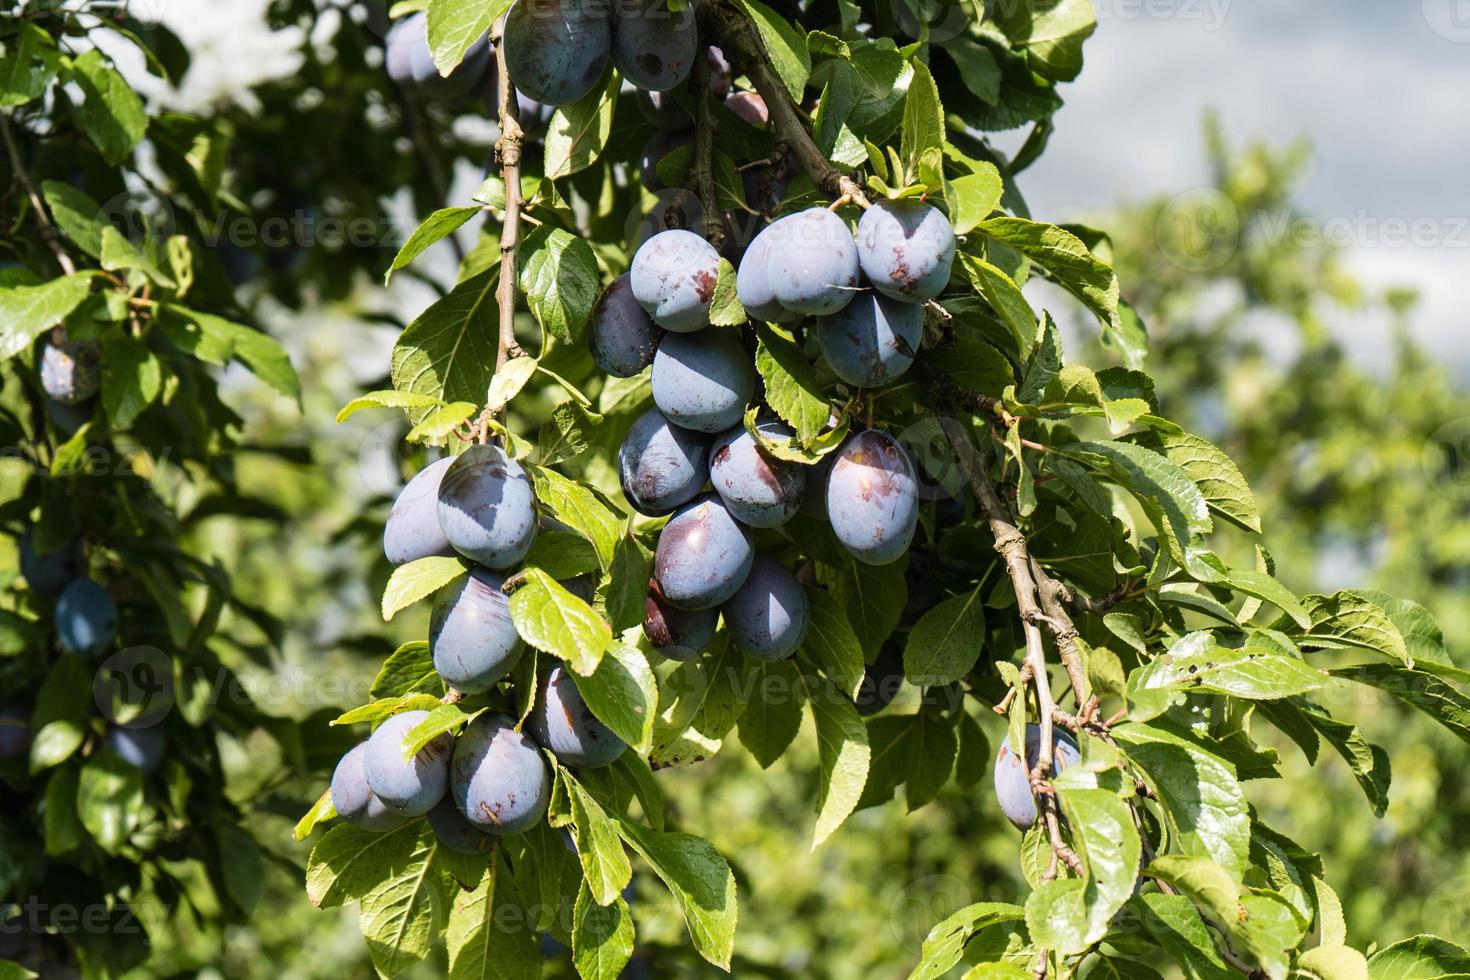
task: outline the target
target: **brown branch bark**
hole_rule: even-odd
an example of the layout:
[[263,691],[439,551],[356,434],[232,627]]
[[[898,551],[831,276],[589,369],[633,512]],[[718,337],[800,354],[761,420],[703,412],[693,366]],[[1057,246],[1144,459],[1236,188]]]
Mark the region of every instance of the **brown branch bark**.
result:
[[52,252],[65,275],[74,275],[77,271],[77,267],[67,252],[39,194],[26,171],[8,117],[0,114],[0,133],[15,175],[36,215],[41,238]]
[[[523,355],[515,336],[515,317],[518,270],[518,252],[522,205],[520,173],[521,153],[524,135],[518,119],[518,104],[514,87],[509,75],[504,43],[495,43],[496,65],[499,96],[498,112],[500,132],[496,145],[496,155],[500,164],[505,196],[505,212],[500,243],[501,261],[497,291],[499,323],[496,369],[498,373],[508,359]],[[502,37],[504,22],[503,17],[496,29],[497,42]]]
[[718,251],[722,249],[725,237],[724,226],[713,179],[712,160],[713,127],[710,109],[710,62],[701,52],[695,58],[690,81],[690,90],[695,106],[695,138],[693,172],[696,193],[700,201],[702,213],[703,237]]

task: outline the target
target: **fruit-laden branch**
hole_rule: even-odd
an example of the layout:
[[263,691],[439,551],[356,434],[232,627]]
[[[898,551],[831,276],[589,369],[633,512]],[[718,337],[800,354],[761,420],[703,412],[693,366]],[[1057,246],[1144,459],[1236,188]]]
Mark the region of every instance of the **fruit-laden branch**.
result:
[[515,314],[518,271],[518,251],[522,205],[520,171],[523,131],[519,123],[517,94],[509,75],[503,34],[505,21],[503,16],[496,27],[494,41],[499,98],[498,114],[500,134],[496,144],[496,155],[500,165],[505,198],[505,211],[500,242],[501,262],[497,292],[499,315],[498,349],[496,364],[497,374],[508,359],[523,355],[515,336]]
[[41,237],[55,256],[64,273],[68,275],[76,274],[77,269],[73,261],[66,251],[49,217],[43,202],[29,178],[20,155],[8,117],[0,114],[0,132],[15,175],[36,215]]
[[696,123],[693,168],[696,190],[701,206],[704,238],[718,251],[724,246],[724,227],[713,178],[712,153],[713,130],[710,111],[711,95],[711,76],[709,60],[701,51],[695,56],[690,83],[690,91],[694,102]]

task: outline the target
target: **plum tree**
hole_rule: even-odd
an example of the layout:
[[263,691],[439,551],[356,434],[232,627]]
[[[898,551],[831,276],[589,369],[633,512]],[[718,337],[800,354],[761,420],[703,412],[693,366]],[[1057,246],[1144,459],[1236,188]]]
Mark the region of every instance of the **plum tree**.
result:
[[450,792],[461,813],[476,827],[495,835],[511,835],[525,831],[541,820],[549,803],[551,784],[547,767],[538,747],[527,736],[516,730],[513,720],[502,715],[485,715],[468,725],[456,741],[451,768]]
[[91,398],[99,390],[101,377],[101,349],[95,341],[68,341],[58,334],[53,335],[41,348],[40,363],[40,376],[43,389],[49,397],[64,405],[73,405]]
[[107,730],[107,742],[112,751],[127,764],[146,773],[155,771],[162,762],[166,746],[165,733],[160,726],[134,728],[112,725]]
[[[1024,761],[1012,748],[1009,733],[1003,739],[996,756],[994,771],[994,788],[997,799],[1007,819],[1020,830],[1025,831],[1035,823],[1038,814],[1029,774],[1037,766],[1041,744],[1040,724],[1030,723],[1026,727],[1026,757]],[[1053,767],[1058,771],[1078,762],[1080,757],[1075,740],[1065,731],[1055,730],[1053,738]]]
[[[795,516],[801,505],[806,486],[807,468],[798,463],[776,459],[768,455],[742,424],[717,437],[711,450],[709,472],[712,485],[736,519],[751,527],[772,528],[781,526]],[[762,435],[777,441],[786,441],[795,438],[794,430],[782,422],[770,420],[758,423],[757,428]]]
[[757,555],[743,584],[721,608],[732,640],[739,649],[760,660],[777,661],[791,656],[805,639],[810,621],[809,602],[804,588],[789,569],[765,555]]
[[753,562],[753,548],[747,531],[731,514],[716,494],[704,494],[677,511],[660,533],[654,561],[655,575],[667,602],[682,609],[701,610],[717,606],[729,599],[744,582]]
[[532,736],[538,744],[554,753],[560,763],[583,768],[598,768],[613,764],[628,746],[593,714],[576,685],[574,677],[562,666],[556,666],[547,672],[539,687],[535,703],[527,720]]
[[809,315],[828,315],[843,309],[854,297],[859,284],[859,262],[857,248],[847,224],[837,215],[825,207],[813,207],[798,213],[766,230],[772,237],[766,256],[766,271],[774,297],[786,310]]
[[74,656],[91,657],[108,647],[117,636],[118,612],[112,598],[100,584],[89,578],[79,578],[70,583],[58,597],[55,612],[55,620],[58,639],[64,652]]
[[696,23],[692,6],[673,12],[664,0],[618,0],[613,4],[611,34],[611,57],[615,66],[627,81],[643,90],[665,92],[675,87],[688,76],[698,52]]
[[923,315],[921,307],[891,299],[876,292],[865,291],[842,311],[816,320],[815,336],[823,355],[837,376],[849,384],[862,388],[876,387],[890,382],[908,370],[918,352],[923,334]]
[[401,826],[407,818],[387,808],[372,791],[367,781],[364,764],[368,743],[365,739],[343,755],[333,773],[330,784],[330,797],[335,811],[349,824],[373,832],[385,832]]
[[447,684],[464,693],[475,693],[487,690],[508,674],[516,665],[524,651],[524,644],[513,622],[507,597],[502,591],[503,577],[483,568],[475,568],[456,584],[442,590],[436,598],[430,622],[429,640],[435,669]]
[[462,555],[490,568],[504,569],[520,563],[533,543],[536,527],[534,491],[524,469],[495,445],[481,444],[472,446],[456,459],[443,475],[439,488],[437,509],[440,525],[449,544]]
[[712,434],[728,429],[740,422],[747,404],[755,394],[755,376],[751,358],[734,333],[716,328],[710,328],[695,335],[671,334],[665,337],[655,357],[651,378],[654,401],[665,417],[678,426]]
[[718,607],[696,610],[680,609],[669,602],[663,595],[657,580],[652,580],[645,601],[643,631],[656,652],[670,660],[687,661],[697,656],[712,640],[719,624],[720,612]]
[[478,84],[483,84],[493,53],[487,36],[482,36],[466,50],[463,60],[447,77],[440,74],[434,62],[427,35],[427,16],[422,12],[417,12],[395,21],[385,39],[385,64],[389,77],[399,85],[419,90],[427,94],[440,96],[465,94]]
[[438,496],[443,476],[454,461],[454,457],[444,457],[429,464],[409,481],[396,498],[385,523],[383,541],[385,556],[391,564],[400,565],[430,556],[455,554],[439,523]]
[[495,837],[486,833],[467,819],[454,801],[451,795],[446,795],[427,815],[427,822],[441,845],[458,854],[475,855],[489,852],[494,845]]
[[859,221],[856,239],[862,270],[875,289],[892,299],[907,303],[922,303],[939,295],[948,283],[957,242],[951,223],[937,208],[917,200],[906,200],[880,201],[864,212]]
[[453,740],[447,735],[436,736],[410,757],[407,753],[407,736],[412,729],[428,717],[428,711],[410,710],[392,716],[383,722],[368,739],[363,766],[368,785],[387,808],[403,816],[412,817],[426,814],[445,794]]
[[669,229],[652,237],[637,250],[631,264],[630,279],[633,295],[658,325],[675,332],[688,333],[699,331],[709,326],[709,310],[719,272],[719,255],[715,248],[697,234],[683,229]]
[[550,106],[562,106],[576,101],[591,92],[601,79],[610,57],[611,35],[607,5],[599,0],[518,0],[507,14],[503,38],[508,73],[516,89],[534,100]]
[[906,451],[891,435],[880,430],[870,429],[851,436],[837,455],[827,481],[827,513],[835,534],[844,547],[859,560],[869,564],[880,565],[894,562],[907,551],[917,528],[919,503],[915,471]]
[[39,554],[35,550],[31,535],[28,531],[19,538],[19,567],[31,591],[42,598],[54,598],[83,573],[84,562],[79,548],[73,543]]
[[[794,321],[800,318],[800,314],[787,309],[777,300],[770,268],[770,253],[772,245],[785,232],[780,229],[783,224],[790,221],[794,215],[776,221],[756,235],[745,252],[737,271],[737,297],[747,313],[755,319],[781,323]],[[748,198],[753,196],[747,191]]]
[[592,311],[588,329],[589,345],[593,360],[600,369],[611,375],[622,378],[632,377],[651,365],[664,331],[656,324],[632,294],[629,274],[625,273],[614,279],[601,293]]
[[633,425],[619,450],[619,474],[623,492],[635,509],[652,516],[666,514],[695,497],[706,483],[709,439],[706,435],[672,423],[655,407],[642,415]]
[[0,710],[0,759],[12,758],[23,755],[28,751],[30,740],[30,712],[19,706],[12,706]]

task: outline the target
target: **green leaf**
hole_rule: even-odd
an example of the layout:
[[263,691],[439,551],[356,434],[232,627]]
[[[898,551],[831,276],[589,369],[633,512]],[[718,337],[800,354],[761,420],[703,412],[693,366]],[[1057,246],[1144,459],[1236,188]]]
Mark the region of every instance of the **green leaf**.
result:
[[804,101],[804,91],[811,74],[811,62],[806,38],[792,27],[786,20],[759,0],[735,0],[736,4],[756,27],[770,65],[785,86],[794,101],[800,104]]
[[876,566],[859,561],[844,553],[841,565],[831,579],[832,592],[845,611],[847,620],[862,649],[865,660],[872,661],[899,624],[908,593],[906,578],[907,555],[889,564]]
[[494,374],[486,394],[486,406],[492,412],[498,412],[507,406],[524,388],[539,366],[537,359],[525,356],[508,359]]
[[[384,278],[385,285],[391,282],[393,273],[406,267],[431,246],[451,235],[484,209],[478,206],[444,208],[434,212],[418,226],[396,255]],[[477,7],[482,9],[486,5],[477,3]]]
[[101,206],[87,194],[72,185],[56,181],[44,181],[40,186],[52,218],[71,241],[85,253],[95,258],[100,258],[102,253],[102,238],[104,229],[111,227],[101,217],[103,213]]
[[773,663],[762,661],[755,664],[749,678],[751,692],[739,721],[739,740],[762,768],[768,768],[785,753],[799,733],[803,716],[799,669],[794,662],[788,660]]
[[1030,351],[1025,370],[1016,393],[1017,400],[1023,403],[1036,402],[1062,368],[1063,360],[1060,332],[1050,313],[1044,311],[1040,323],[1032,328],[1032,335],[1022,339],[1020,349]]
[[573,961],[582,980],[617,980],[631,958],[634,946],[634,927],[630,909],[621,897],[605,908],[594,903],[590,891],[584,882],[579,892],[573,912]]
[[[182,317],[198,331],[193,346],[184,346],[198,357],[198,346],[203,345],[216,352],[223,358],[233,357],[274,390],[289,398],[298,399],[300,395],[300,380],[284,348],[273,338],[264,332],[211,314],[203,313],[175,305],[168,305],[167,310]],[[178,344],[181,338],[175,333],[170,333],[170,340]]]
[[[526,470],[533,479],[537,502],[557,520],[585,536],[595,547],[602,568],[606,571],[613,566],[620,543],[624,538],[624,519],[613,511],[589,488],[551,469],[535,465],[526,465]],[[638,588],[646,588],[646,581],[636,584]]]
[[1323,686],[1325,675],[1303,661],[1258,647],[1235,649],[1218,646],[1209,633],[1195,633],[1183,638],[1170,650],[1129,674],[1127,688],[1131,721],[1147,721],[1167,709],[1171,692],[1200,691],[1253,700],[1279,700],[1315,690]]
[[405,435],[404,440],[410,443],[443,446],[450,435],[471,419],[478,415],[480,411],[478,404],[467,402],[457,402],[434,409],[427,414]]
[[758,344],[755,364],[765,384],[766,402],[777,415],[793,427],[802,445],[811,449],[831,417],[831,407],[823,396],[812,367],[790,333],[784,328],[761,323],[757,328]]
[[172,289],[177,287],[177,283],[162,270],[154,245],[150,240],[137,245],[110,224],[101,228],[101,252],[100,263],[103,269],[110,271],[120,271],[137,270],[155,283]]
[[[1003,189],[1000,174],[993,164],[987,163],[977,172],[962,175],[949,180],[946,196],[951,221],[956,235],[965,235],[971,232],[979,222],[987,218],[999,207]],[[978,259],[972,260],[999,273],[994,267]],[[994,302],[982,289],[982,294],[994,306]],[[1000,277],[1010,280],[1001,273]],[[997,309],[1005,317],[1006,313]]]
[[461,62],[469,48],[488,34],[489,29],[512,5],[512,0],[432,0],[427,7],[426,31],[428,44],[435,64],[441,76],[447,77]]
[[1246,530],[1261,534],[1261,518],[1255,498],[1246,481],[1233,461],[1222,451],[1204,439],[1185,432],[1161,432],[1158,436],[1169,459],[1181,467],[1198,486],[1211,511]]
[[102,403],[112,424],[118,428],[126,428],[161,394],[163,382],[163,369],[161,363],[142,342],[122,333],[108,333],[103,342],[103,360],[106,367],[102,381]]
[[1428,935],[1420,935],[1385,947],[1377,951],[1368,961],[1369,980],[1432,980],[1470,973],[1470,952],[1447,940]]
[[[1029,351],[1037,334],[1037,323],[1034,311],[1018,286],[1002,270],[979,258],[961,254],[960,259],[962,268],[972,285],[993,309],[1015,338],[1019,351]],[[1018,400],[1025,402],[1035,400],[1051,376],[1031,380],[1017,395]],[[1052,374],[1060,365],[1059,355],[1051,366]],[[955,185],[971,178],[960,178]]]
[[750,318],[739,301],[736,290],[736,270],[729,260],[721,257],[718,275],[710,306],[709,321],[712,326],[732,327],[742,325]]
[[539,567],[554,579],[565,581],[598,571],[599,565],[596,551],[585,537],[572,532],[552,530],[542,530],[536,535],[531,549],[524,561],[524,565]]
[[620,820],[618,828],[624,839],[649,865],[669,889],[684,918],[696,951],[708,962],[727,971],[730,967],[738,912],[735,879],[727,862],[709,842],[690,834],[654,831]]
[[1413,666],[1403,636],[1384,610],[1357,593],[1346,591],[1339,591],[1330,596],[1306,595],[1301,601],[1311,617],[1312,626],[1301,644],[1333,647],[1345,645],[1383,654],[1409,667]]
[[1039,75],[1055,81],[1072,81],[1081,71],[1083,42],[1096,30],[1097,20],[1090,0],[1018,0],[1001,5],[997,12],[998,23],[1012,42],[1024,52],[1031,68]]
[[909,680],[920,686],[934,686],[958,681],[972,670],[981,653],[985,638],[985,621],[982,596],[978,587],[973,590],[948,598],[924,614],[909,633],[904,652],[904,673]]
[[520,283],[532,312],[548,332],[563,342],[579,343],[600,290],[600,274],[594,253],[587,241],[558,228],[539,231],[526,241]]
[[901,136],[901,154],[905,168],[905,183],[910,183],[919,178],[920,160],[930,150],[942,151],[945,137],[944,111],[936,84],[925,63],[915,57],[912,61],[913,74],[904,103]]
[[433,833],[425,824],[414,822],[420,835],[411,854],[405,862],[394,866],[360,900],[358,923],[374,965],[382,976],[395,976],[426,960],[447,925],[451,897],[444,878],[431,867],[435,852],[439,846]]
[[1345,946],[1330,946],[1324,945],[1304,952],[1298,959],[1295,966],[1297,971],[1309,978],[1316,980],[1369,980],[1368,962],[1360,952]]
[[249,913],[255,909],[261,899],[264,887],[265,863],[261,850],[247,829],[235,824],[223,823],[216,830],[220,852],[222,873],[228,894],[244,912]]
[[575,831],[576,847],[585,875],[585,882],[598,906],[607,906],[617,901],[632,876],[631,865],[619,837],[619,828],[598,803],[565,768],[559,767],[557,778],[567,793]]
[[429,556],[395,568],[384,590],[381,607],[382,614],[385,621],[390,621],[397,612],[435,593],[466,573],[466,569],[459,557]]
[[0,960],[0,980],[35,980],[39,975],[15,962],[8,960]]
[[23,285],[0,288],[0,360],[8,359],[27,349],[44,332],[59,323],[76,309],[89,295],[92,277],[86,273],[65,276],[40,285]]
[[298,821],[293,830],[293,839],[299,842],[307,839],[319,824],[327,822],[333,819],[338,815],[332,800],[330,788],[327,788],[302,818]]
[[1369,742],[1356,726],[1333,718],[1324,708],[1303,701],[1289,706],[1297,708],[1301,716],[1334,747],[1347,764],[1379,817],[1385,813],[1388,805],[1388,792],[1391,781],[1391,764],[1387,753],[1380,747]]
[[141,822],[144,803],[142,771],[110,752],[95,757],[82,766],[78,783],[76,803],[78,815],[83,825],[101,849],[110,854],[119,854]]
[[93,48],[72,62],[71,80],[82,90],[83,102],[77,111],[82,127],[108,163],[115,166],[127,159],[146,133],[148,121],[143,101],[123,76],[110,65],[101,50]]
[[593,674],[585,677],[572,675],[578,690],[591,712],[636,752],[646,753],[651,745],[658,700],[657,682],[644,654],[635,647],[613,643]]
[[308,898],[317,908],[332,908],[362,899],[396,868],[407,863],[415,852],[424,824],[413,822],[386,833],[375,833],[348,825],[333,826],[318,842],[308,858],[306,880]]
[[391,356],[394,388],[446,402],[461,401],[480,402],[485,396],[496,362],[498,329],[497,308],[494,295],[496,270],[488,270],[462,282],[413,321],[400,336]]
[[958,748],[958,741],[952,723],[934,711],[921,710],[913,719],[907,745],[904,750],[908,770],[905,785],[907,810],[911,812],[931,802],[949,779],[954,770]]
[[425,718],[403,735],[403,757],[409,761],[432,742],[447,734],[456,734],[487,709],[467,711],[459,703],[440,705],[431,709]]
[[865,670],[865,659],[863,651],[842,608],[831,594],[821,590],[806,590],[810,606],[810,625],[801,649],[801,656],[816,666],[846,695],[853,698],[860,689]]
[[1097,259],[1075,235],[1058,227],[1014,217],[996,217],[980,222],[975,229],[987,237],[1017,251],[1051,273],[1057,283],[1073,295],[1095,314],[1103,326],[1105,337],[1122,330],[1122,322],[1119,310],[1120,289],[1117,276],[1109,266]]
[[[459,890],[454,896],[445,934],[450,980],[535,980],[541,976],[542,956],[537,936],[525,914],[528,898],[518,892],[498,853],[493,855],[486,872],[474,888]],[[560,851],[562,843],[558,834],[555,842]]]
[[817,806],[818,812],[813,838],[813,850],[829,837],[855,809],[862,794],[869,770],[870,752],[866,728],[853,703],[830,683],[815,675],[802,672],[801,678],[802,687],[811,706],[817,734],[821,774]]
[[1127,804],[1109,789],[1069,787],[1065,778],[1059,778],[1057,792],[1073,835],[1077,851],[1087,871],[1086,880],[1066,879],[1043,884],[1026,903],[1026,920],[1034,941],[1063,953],[1079,953],[1103,937],[1113,917],[1132,896],[1136,885],[1142,847]]
[[1189,976],[1203,980],[1236,980],[1240,975],[1229,968],[1214,945],[1211,934],[1193,903],[1183,895],[1167,895],[1157,892],[1143,893],[1131,904],[1145,931],[1156,940],[1173,961],[1181,965]]
[[596,161],[611,135],[614,112],[619,86],[619,78],[616,72],[610,72],[606,83],[574,103],[557,109],[550,120],[544,140],[544,171],[547,180],[556,180],[584,169]]
[[21,21],[16,35],[6,40],[4,55],[0,57],[0,107],[10,107],[23,105],[43,95],[50,84],[57,76],[61,63],[55,40],[42,28],[27,21]]
[[385,390],[371,392],[353,399],[339,411],[335,421],[340,424],[364,409],[375,407],[408,409],[429,409],[441,406],[445,403],[437,398],[408,392],[393,390]]
[[561,658],[577,674],[590,678],[597,670],[612,640],[612,628],[594,609],[538,568],[527,568],[521,573],[526,581],[510,596],[510,608],[517,631],[528,644]]
[[1265,572],[1232,569],[1225,580],[1231,589],[1275,605],[1305,630],[1311,627],[1311,618],[1306,608],[1285,586]]
[[34,735],[30,745],[29,770],[33,774],[63,763],[81,746],[86,732],[86,720],[91,703],[92,673],[86,661],[75,657],[60,657],[49,669],[37,695],[31,725]]
[[424,693],[437,698],[444,694],[444,684],[434,667],[432,655],[427,641],[409,641],[401,646],[384,662],[370,688],[370,696],[375,699],[398,697],[415,693]]
[[966,944],[974,934],[991,926],[1024,921],[1025,912],[1021,907],[1007,903],[983,902],[962,908],[933,927],[924,940],[921,949],[921,962],[909,976],[908,980],[939,980],[961,962]]
[[1470,697],[1441,678],[1425,671],[1413,670],[1396,665],[1374,663],[1330,670],[1333,676],[1375,687],[1393,696],[1404,703],[1419,709],[1461,739],[1470,743]]

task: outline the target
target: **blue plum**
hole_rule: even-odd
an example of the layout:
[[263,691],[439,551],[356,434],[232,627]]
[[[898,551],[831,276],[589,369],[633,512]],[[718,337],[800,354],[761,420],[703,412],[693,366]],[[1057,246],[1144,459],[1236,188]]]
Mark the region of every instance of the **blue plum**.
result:
[[879,565],[892,563],[907,551],[917,527],[919,504],[915,471],[907,453],[893,437],[879,430],[867,430],[850,437],[838,454],[827,480],[827,514],[836,536],[849,552],[865,563]]
[[747,531],[731,514],[716,494],[705,494],[680,509],[661,530],[655,555],[654,570],[664,597],[669,603],[681,609],[700,610],[715,607],[729,599],[745,581],[753,562],[753,548]]
[[[994,772],[994,785],[996,796],[1007,819],[1020,830],[1025,831],[1035,823],[1038,813],[1028,774],[1038,763],[1041,744],[1041,733],[1039,724],[1031,723],[1026,726],[1026,758],[1024,762],[1011,746],[1009,733],[1003,740],[997,754]],[[1058,771],[1077,763],[1081,757],[1073,737],[1064,731],[1054,729],[1053,746],[1053,767]]]
[[765,234],[772,236],[767,255],[767,269],[775,299],[786,309],[801,314],[828,315],[841,310],[855,297],[859,282],[859,262],[856,244],[846,222],[827,208],[817,207],[805,210],[771,226]]
[[30,533],[25,533],[19,541],[19,563],[21,572],[33,593],[46,598],[52,598],[58,595],[84,572],[84,564],[79,548],[73,543],[49,552],[39,554],[35,551]]
[[664,92],[671,90],[687,77],[699,53],[696,22],[692,6],[680,11],[671,11],[664,0],[619,0],[614,4],[611,31],[611,57],[624,79],[642,90]]
[[736,646],[751,656],[766,661],[779,661],[791,656],[804,641],[810,622],[810,609],[805,590],[790,570],[764,554],[755,558],[746,580],[722,608],[725,623]]
[[937,208],[917,200],[906,199],[895,201],[880,201],[865,211],[859,221],[856,239],[861,266],[868,279],[879,292],[901,302],[918,304],[938,296],[948,283],[957,243],[950,222]]
[[30,712],[18,705],[0,710],[0,760],[24,755],[28,750],[30,739]]
[[758,129],[764,129],[769,121],[769,110],[764,100],[758,93],[747,91],[739,91],[731,94],[724,99],[724,105],[741,120]]
[[706,482],[709,440],[706,435],[672,424],[655,408],[648,411],[635,422],[619,450],[619,470],[622,489],[629,502],[641,513],[652,515],[665,514],[694,498]]
[[468,48],[461,63],[446,77],[441,75],[434,63],[426,32],[428,18],[420,11],[395,21],[387,34],[385,63],[390,78],[397,84],[422,90],[425,94],[447,96],[464,94],[483,81],[493,55],[487,36],[482,36]]
[[708,314],[719,272],[719,255],[715,248],[697,234],[683,229],[669,229],[652,237],[637,250],[631,265],[630,278],[633,295],[657,324],[671,331],[690,334],[709,326]]
[[817,319],[815,334],[822,353],[837,376],[850,385],[862,388],[878,387],[899,377],[909,369],[919,349],[923,334],[923,307],[894,300],[875,292],[866,292],[837,314]]
[[594,362],[606,373],[621,378],[633,377],[652,364],[658,345],[664,334],[632,294],[629,274],[624,274],[614,279],[602,292],[593,309],[588,329],[589,345]]
[[656,580],[650,582],[650,590],[645,600],[645,612],[643,631],[656,652],[671,660],[683,662],[695,658],[712,640],[718,626],[720,613],[717,607],[700,610],[682,610],[668,602]]
[[770,267],[771,245],[785,233],[780,228],[785,222],[789,222],[793,216],[788,216],[773,223],[754,237],[741,260],[737,273],[737,297],[749,316],[758,320],[781,323],[794,321],[800,318],[800,314],[786,309],[776,298]]
[[806,468],[806,486],[803,497],[801,512],[808,516],[821,519],[827,519],[827,487],[833,465],[837,457],[837,452],[829,452],[814,463]]
[[740,422],[755,390],[754,362],[735,333],[712,328],[695,335],[672,334],[665,337],[655,357],[651,379],[654,402],[666,418],[678,426],[712,434],[725,430]]
[[52,338],[44,343],[41,352],[39,370],[43,389],[49,397],[60,403],[69,405],[84,401],[98,392],[101,378],[101,349],[95,341],[69,341]]
[[554,753],[561,764],[587,768],[597,768],[609,765],[622,755],[627,746],[610,728],[597,718],[586,704],[571,674],[563,666],[555,666],[542,680],[533,709],[527,720],[531,735],[538,744]]
[[91,657],[107,648],[116,637],[118,625],[118,612],[113,600],[102,586],[87,577],[74,580],[64,589],[57,600],[55,619],[58,638],[64,652],[74,656]]
[[524,644],[513,623],[507,597],[501,590],[503,577],[483,568],[475,568],[460,582],[441,591],[434,604],[430,623],[429,640],[435,669],[447,684],[463,693],[477,693],[487,690],[509,674],[523,655]]
[[437,511],[440,525],[449,544],[462,555],[490,568],[504,569],[520,563],[533,543],[536,527],[535,499],[531,483],[520,464],[512,460],[497,445],[474,445],[457,458],[443,475],[439,488]]
[[427,820],[437,839],[443,846],[456,853],[466,855],[475,855],[490,852],[496,839],[472,824],[461,812],[451,796],[447,795],[427,814]]
[[453,457],[445,457],[431,463],[411,479],[400,492],[391,509],[384,527],[384,553],[390,563],[400,565],[426,557],[455,554],[439,525],[438,496],[443,476],[454,461]]
[[503,40],[508,71],[515,88],[538,102],[552,106],[562,106],[576,101],[591,92],[601,80],[610,56],[611,34],[607,5],[599,0],[517,0],[506,18]]
[[[714,488],[736,519],[751,527],[772,528],[785,524],[799,511],[806,487],[806,468],[798,463],[775,459],[763,451],[757,440],[740,424],[717,437],[711,450],[710,478]],[[762,435],[780,441],[794,438],[794,431],[780,421],[764,421],[756,426]]]
[[368,739],[363,764],[367,782],[373,793],[388,809],[405,817],[415,817],[427,813],[445,794],[453,741],[447,733],[437,736],[411,757],[406,757],[407,737],[410,731],[428,717],[428,711],[412,710],[394,715],[383,722]]
[[345,754],[335,768],[330,785],[330,792],[333,806],[344,821],[359,828],[374,832],[385,832],[401,826],[407,818],[388,809],[376,796],[368,785],[364,769],[364,762],[368,743],[364,740]]
[[129,765],[146,773],[156,770],[163,760],[165,749],[165,735],[161,727],[155,726],[135,729],[118,726],[109,726],[106,737],[109,746],[116,755]]
[[542,819],[550,798],[551,782],[547,765],[535,743],[516,729],[511,718],[499,715],[485,715],[472,722],[457,739],[451,767],[451,794],[461,813],[475,826],[491,834],[510,835],[527,830]]

